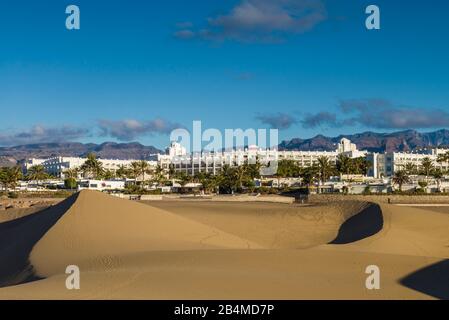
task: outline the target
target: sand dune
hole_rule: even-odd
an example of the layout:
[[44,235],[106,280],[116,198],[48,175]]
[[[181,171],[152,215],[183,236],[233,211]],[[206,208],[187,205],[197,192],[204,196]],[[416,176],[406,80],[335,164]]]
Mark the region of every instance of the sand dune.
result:
[[[399,207],[391,205],[381,205],[380,207],[383,217],[383,228],[368,238],[339,247],[338,250],[347,250],[380,253],[442,258],[449,258],[449,215],[422,209],[406,207]],[[374,223],[373,218],[370,223]]]
[[[58,274],[36,282],[0,289],[0,297],[11,299],[191,299],[399,299],[428,299],[432,296],[408,288],[397,281],[405,275],[413,273],[416,269],[437,263],[438,260],[419,257],[392,255],[340,252],[331,253],[320,250],[227,250],[157,251],[120,257],[119,262],[110,269],[100,265],[88,271],[85,266],[81,265],[81,290],[66,290],[65,285],[66,274]],[[380,291],[370,291],[365,288],[365,266],[376,262],[383,271]]]
[[0,224],[0,286],[10,285],[34,279],[37,277],[32,267],[29,262],[29,256],[36,242],[40,240],[69,209],[72,204],[77,200],[78,194],[55,206],[47,209],[41,212],[35,214],[27,215],[21,218],[6,222]]
[[[236,203],[217,203],[180,201],[148,205],[119,199],[95,192],[84,191],[47,210],[5,223],[0,223],[0,298],[7,299],[301,299],[351,299],[446,298],[449,292],[443,284],[449,273],[447,262],[449,247],[449,215],[419,209],[377,205],[353,201],[306,207],[297,205]],[[382,269],[381,290],[371,291],[365,288],[365,267],[374,263]],[[81,290],[66,290],[65,285],[65,267],[73,263],[81,268]]]
[[100,192],[81,192],[76,201],[58,222],[46,234],[35,246],[31,252],[30,259],[39,276],[47,276],[58,273],[70,264],[91,263],[95,268],[97,264],[107,264],[112,263],[107,257],[147,251],[166,250],[184,250],[240,248],[259,248],[259,246],[251,242],[184,218],[156,208],[151,209],[141,204],[111,197]]
[[49,207],[49,205],[41,204],[43,205],[38,205],[31,207],[27,208],[7,209],[9,210],[0,211],[0,223],[6,222],[14,220],[42,211],[47,208]]
[[181,205],[177,202],[163,202],[152,203],[150,204],[182,216],[220,229],[224,231],[253,241],[266,248],[291,249],[304,249],[331,242],[337,235],[340,227],[344,221],[368,207],[368,203],[354,201],[329,203],[328,205],[308,206],[277,204],[243,203],[222,203],[191,201],[186,201]]

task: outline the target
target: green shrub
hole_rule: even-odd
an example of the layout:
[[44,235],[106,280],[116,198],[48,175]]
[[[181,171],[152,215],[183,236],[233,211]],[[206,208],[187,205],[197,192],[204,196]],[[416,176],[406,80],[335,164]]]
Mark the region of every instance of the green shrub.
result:
[[78,184],[77,183],[76,179],[72,178],[67,178],[69,179],[65,179],[64,184],[66,189],[72,189],[70,190],[76,189]]
[[145,190],[145,194],[152,195],[160,195],[162,194],[162,190],[160,189],[157,189],[153,190]]
[[124,194],[142,194],[143,189],[139,186],[134,184],[128,184],[130,185],[126,185]]
[[259,188],[258,187],[257,191],[262,194],[265,194],[269,193],[270,188],[263,186]]
[[19,194],[15,192],[9,192],[8,194],[8,198],[12,199],[16,199],[19,198]]
[[124,192],[125,194],[144,195],[160,195],[162,194],[162,190],[161,189],[149,190],[143,189],[141,186],[137,185],[127,185]]
[[371,195],[372,193],[370,187],[371,186],[366,186],[363,192],[363,195]]

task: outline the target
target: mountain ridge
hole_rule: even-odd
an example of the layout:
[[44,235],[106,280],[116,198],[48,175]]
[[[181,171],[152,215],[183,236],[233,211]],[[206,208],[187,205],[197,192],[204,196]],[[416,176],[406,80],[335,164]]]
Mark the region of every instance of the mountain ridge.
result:
[[344,135],[340,135],[336,137],[326,137],[322,135],[318,135],[312,138],[306,139],[294,138],[290,140],[284,140],[279,145],[280,150],[322,151],[331,151],[335,150],[338,143],[342,138],[347,138],[357,145],[359,150],[367,150],[371,152],[405,152],[427,147],[432,147],[445,146],[449,145],[449,130],[445,129],[423,133],[413,130],[407,130],[389,133],[379,133],[368,131],[360,133]]
[[85,144],[77,142],[64,142],[62,143],[43,143],[24,145],[9,147],[0,147],[0,166],[14,165],[18,161],[28,158],[46,158],[54,156],[81,157],[85,157],[88,153],[93,152],[100,158],[107,159],[116,159],[125,160],[130,159],[145,160],[149,160],[152,155],[163,152],[153,146],[146,146],[136,142],[125,143],[105,142],[100,144],[90,143]]
[[[374,152],[412,151],[420,148],[444,146],[449,146],[449,130],[445,129],[423,133],[413,130],[407,130],[389,133],[379,133],[371,131],[346,135],[341,135],[334,137],[328,137],[320,134],[312,138],[305,139],[297,138],[282,141],[279,145],[279,150],[322,151],[332,151],[336,150],[338,142],[343,138],[347,138],[357,145],[359,150],[366,150]],[[108,159],[129,159],[146,160],[150,159],[152,155],[163,152],[154,146],[145,146],[138,142],[121,143],[111,142],[106,142],[99,144],[91,143],[65,142],[63,143],[42,143],[16,146],[12,147],[0,147],[0,166],[10,166],[16,164],[20,160],[27,158],[45,158],[53,156],[70,156],[81,157],[85,156],[90,152],[96,153],[99,158]]]

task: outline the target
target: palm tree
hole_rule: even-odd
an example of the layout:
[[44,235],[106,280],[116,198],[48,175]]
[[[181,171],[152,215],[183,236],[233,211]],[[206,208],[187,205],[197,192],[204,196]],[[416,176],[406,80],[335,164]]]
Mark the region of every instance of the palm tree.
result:
[[48,173],[45,171],[45,167],[41,165],[37,165],[30,167],[26,176],[27,180],[39,182],[39,181],[48,179],[49,177]]
[[80,169],[75,167],[76,168],[70,168],[65,171],[64,172],[65,179],[64,183],[66,188],[72,190],[76,188],[77,186],[77,181],[80,171]]
[[142,176],[143,184],[145,184],[145,174],[148,173],[149,173],[150,169],[149,163],[148,162],[144,160],[141,160],[137,162],[137,168],[138,166],[140,176]]
[[432,161],[429,157],[424,157],[426,158],[422,159],[421,164],[423,174],[426,176],[426,182],[428,179],[428,177],[434,169],[434,165]]
[[16,166],[14,167],[10,167],[2,168],[0,171],[0,182],[5,190],[16,187],[18,180],[19,180],[23,177],[21,168],[20,166]]
[[88,177],[92,177],[95,179],[101,178],[103,176],[104,172],[103,165],[101,161],[99,161],[94,153],[90,153],[87,155],[87,159],[85,162],[81,167],[81,171],[82,171],[84,176]]
[[423,191],[426,192],[428,186],[428,182],[424,180],[420,180],[419,182],[418,180],[418,184]]
[[239,166],[233,169],[236,182],[237,185],[240,190],[243,188],[243,183],[245,179],[246,175],[246,171],[244,166]]
[[408,162],[403,166],[404,170],[408,175],[412,175],[416,174],[418,170],[416,165],[410,162]]
[[203,188],[206,193],[216,191],[217,188],[219,184],[219,180],[218,177],[213,175],[209,173],[207,173],[207,175],[206,173],[201,181],[200,181],[203,186]]
[[449,162],[449,151],[446,152],[446,153],[438,155],[437,160],[435,160],[439,163]]
[[354,163],[355,171],[357,174],[361,174],[365,176],[367,175],[369,170],[372,166],[372,164],[370,161],[363,157],[359,157],[359,158],[352,159],[353,163]]
[[258,159],[257,158],[255,163],[248,163],[248,161],[245,161],[244,166],[248,176],[252,179],[252,180],[260,178],[260,170],[262,166],[260,163]]
[[10,169],[9,178],[10,185],[15,188],[15,185],[16,187],[18,181],[23,178],[22,170],[20,166],[15,166]]
[[218,178],[219,183],[219,187],[226,193],[233,193],[239,186],[238,182],[236,178],[236,172],[235,168],[232,168],[227,164],[222,167],[222,169]]
[[337,158],[336,167],[337,170],[340,174],[340,178],[343,174],[347,175],[350,174],[353,168],[353,165],[351,160],[352,159],[347,156],[343,154],[339,154]]
[[173,164],[170,164],[169,167],[168,173],[169,179],[171,179],[175,177],[176,176],[176,172],[175,168]]
[[0,183],[1,187],[0,191],[3,191],[1,190],[6,189],[7,179],[7,168],[2,167],[1,169],[0,167]]
[[122,179],[128,177],[129,173],[129,169],[124,165],[120,165],[118,169],[116,171],[116,176]]
[[299,167],[295,161],[291,160],[283,159],[278,162],[278,168],[276,176],[285,178],[288,177],[298,177],[299,175]]
[[333,166],[330,162],[328,157],[326,156],[322,156],[318,158],[317,163],[319,182],[322,184],[324,184],[332,174],[333,171],[335,170]]
[[432,172],[432,176],[433,176],[437,184],[438,193],[439,192],[441,192],[441,181],[444,176],[444,175],[441,169],[437,169]]
[[65,171],[64,170],[64,175],[66,179],[78,179],[79,173],[80,173],[80,169],[76,167],[74,168],[70,168]]
[[115,178],[116,176],[116,174],[114,170],[105,169],[103,173],[102,178],[105,180],[111,180]]
[[399,171],[396,171],[392,179],[393,183],[399,185],[399,189],[402,193],[402,188],[403,184],[408,183],[410,180],[409,176],[408,176],[406,171],[402,170],[397,170]]
[[204,192],[208,193],[208,191],[212,191],[216,189],[217,185],[217,180],[215,175],[214,177],[211,173],[201,172],[196,172],[193,178],[195,183],[200,183],[202,186]]
[[164,169],[159,165],[158,164],[154,170],[154,177],[153,179],[158,185],[167,179],[166,178],[164,175]]
[[138,177],[140,176],[141,170],[139,164],[139,162],[135,161],[130,164],[129,172],[132,177],[137,181]]
[[318,169],[316,165],[309,167],[302,168],[301,173],[302,183],[308,187],[315,182],[318,176]]
[[183,188],[187,183],[188,183],[192,182],[193,178],[192,176],[184,172],[180,172],[177,176],[177,179]]

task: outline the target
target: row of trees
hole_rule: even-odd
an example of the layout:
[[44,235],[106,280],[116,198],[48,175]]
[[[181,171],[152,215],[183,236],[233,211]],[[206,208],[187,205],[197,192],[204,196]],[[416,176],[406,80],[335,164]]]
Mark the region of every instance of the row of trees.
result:
[[[419,186],[424,190],[428,186],[429,182],[428,181],[429,177],[433,177],[437,183],[439,188],[440,185],[445,173],[440,168],[436,168],[433,161],[428,157],[421,159],[419,167],[413,163],[406,163],[401,169],[396,171],[392,179],[393,183],[398,185],[400,191],[402,191],[403,185],[411,182],[410,176],[415,175],[421,175],[425,176],[425,179],[418,182]],[[449,152],[446,153],[438,156],[437,161],[439,163],[449,163]]]
[[[435,167],[434,163],[429,157],[425,157],[427,158],[422,159],[419,166],[415,164],[410,162],[405,164],[402,169],[404,171],[409,175],[423,175],[427,177],[432,175],[437,171],[441,171],[441,169]],[[449,160],[442,160],[442,157],[438,157],[437,163],[438,162],[448,162]]]
[[20,167],[16,166],[17,167],[6,167],[0,168],[0,191],[11,188],[14,188],[17,184],[18,180],[19,180],[23,177],[22,172]]
[[[301,178],[304,186],[309,186],[314,183],[318,182],[325,183],[331,176],[341,174],[366,174],[371,164],[362,158],[352,159],[346,157],[339,157],[336,166],[328,157],[324,156],[318,159],[312,166],[306,167],[301,167],[293,160],[283,160],[279,161],[276,175],[277,179],[291,177]],[[252,164],[247,163],[240,166],[231,167],[228,165],[223,166],[219,174],[215,175],[208,173],[198,172],[193,176],[183,172],[178,172],[170,171],[170,177],[178,181],[183,186],[190,182],[201,183],[205,192],[209,192],[219,189],[221,193],[241,192],[245,188],[253,191],[255,187],[254,179],[260,178],[260,163]],[[345,163],[340,165],[340,161]]]
[[87,155],[87,160],[78,168],[72,168],[65,171],[64,174],[66,179],[65,183],[68,188],[73,188],[76,184],[76,179],[81,175],[86,178],[95,179],[103,179],[107,180],[117,178],[123,179],[127,178],[134,179],[141,179],[141,186],[143,186],[148,182],[147,179],[150,175],[152,182],[161,183],[165,180],[164,170],[159,166],[152,168],[148,162],[144,160],[132,162],[129,166],[122,165],[116,170],[111,170],[104,168],[103,163],[97,158],[95,154],[92,153]]
[[23,175],[22,170],[20,166],[6,167],[0,168],[0,190],[7,189],[11,189],[16,187],[19,180],[23,179],[29,181],[41,181],[46,180],[53,177],[47,173],[46,174],[45,168],[41,165],[37,165],[29,168],[29,169],[26,175]]
[[155,169],[151,167],[148,162],[144,160],[132,162],[129,166],[122,165],[116,170],[111,170],[104,168],[103,163],[97,158],[95,154],[92,153],[87,156],[87,159],[83,165],[78,168],[73,168],[69,169],[64,172],[66,178],[76,179],[80,175],[86,178],[95,179],[131,178],[136,179],[141,178],[142,181],[146,181],[149,174],[160,178],[163,172],[160,166],[156,167]]
[[[201,183],[206,193],[219,189],[224,193],[238,192],[245,188],[254,189],[254,179],[260,178],[260,164],[247,164],[232,167],[225,165],[217,176],[209,173],[199,172],[192,176],[182,172],[176,172],[172,169],[167,173],[159,166],[152,168],[147,161],[136,161],[127,166],[121,166],[115,171],[104,168],[102,162],[93,154],[89,154],[85,163],[79,168],[68,169],[65,173],[67,188],[76,188],[76,181],[80,174],[86,178],[97,179],[128,178],[141,180],[141,186],[145,186],[148,176],[151,176],[151,181],[159,184],[167,182],[167,178],[177,180],[183,186],[190,182]],[[304,186],[309,186],[314,183],[325,183],[331,176],[340,175],[366,175],[371,167],[371,163],[364,158],[350,158],[344,155],[339,155],[335,164],[331,162],[329,158],[325,156],[320,157],[312,166],[302,167],[292,160],[280,160],[276,175],[277,179],[289,177],[300,177]],[[402,186],[410,181],[410,175],[422,174],[427,178],[431,176],[440,181],[444,174],[440,169],[436,168],[430,158],[426,158],[421,161],[419,168],[411,163],[407,163],[401,170],[394,172],[393,183],[399,185],[399,189],[402,190]],[[7,189],[15,187],[19,179],[26,179],[32,181],[41,181],[51,178],[42,165],[38,165],[30,168],[26,176],[23,176],[20,167],[0,168],[0,186]],[[449,162],[449,152],[438,157],[438,162]]]
[[[140,179],[140,187],[143,187],[148,181],[159,184],[166,183],[168,179],[173,179],[180,182],[181,186],[185,186],[189,182],[201,183],[206,192],[217,190],[219,188],[222,192],[229,193],[241,190],[245,187],[250,187],[254,186],[254,179],[259,177],[260,164],[247,164],[237,167],[224,166],[219,175],[212,175],[211,173],[199,172],[193,176],[183,172],[176,172],[172,167],[167,174],[159,165],[155,168],[151,167],[146,160],[132,162],[129,166],[121,166],[115,171],[105,169],[99,159],[93,154],[89,154],[85,163],[80,168],[73,168],[65,171],[66,182],[66,186],[71,187],[76,181],[77,177],[81,174],[86,178],[99,179],[124,178]],[[151,177],[151,179],[146,178]]]
[[228,165],[224,165],[221,171],[215,175],[211,173],[201,172],[196,172],[193,176],[183,171],[177,172],[171,167],[169,174],[170,179],[176,180],[183,187],[188,183],[200,183],[203,189],[206,193],[220,191],[220,193],[226,193],[241,192],[244,188],[253,189],[256,187],[253,179],[260,178],[260,163],[250,164],[247,162],[241,166],[232,167]]
[[340,175],[357,175],[359,174],[366,175],[371,167],[371,163],[363,158],[350,158],[344,155],[339,155],[335,164],[333,164],[327,156],[318,157],[317,162],[308,167],[302,167],[298,165],[298,163],[292,160],[283,160],[279,161],[278,166],[277,177],[283,178],[290,177],[301,177],[306,185],[314,181],[318,181],[322,183],[326,182],[331,176]]
[[[398,185],[399,189],[399,191],[402,191],[403,185],[411,182],[411,180],[410,176],[407,172],[406,170],[400,170],[396,171],[392,179],[393,184]],[[437,169],[433,171],[432,171],[430,175],[426,176],[427,177],[423,180],[418,181],[418,184],[422,190],[425,190],[429,184],[428,177],[433,177],[437,183],[438,189],[440,188],[441,182],[444,176],[443,172],[441,170]]]
[[[66,180],[66,187],[71,189],[76,188],[76,182],[79,176],[81,175],[87,178],[96,179],[131,178],[141,178],[144,182],[149,174],[158,182],[164,181],[163,170],[159,167],[152,169],[147,161],[138,161],[134,162],[128,167],[122,166],[116,171],[107,169],[103,167],[103,163],[92,153],[87,156],[87,160],[81,167],[68,169],[64,172]],[[36,181],[38,182],[54,178],[46,172],[44,166],[40,165],[36,165],[29,168],[27,174],[23,175],[22,171],[20,166],[0,168],[0,190],[8,189],[12,189],[16,187],[19,180]]]
[[[193,176],[184,172],[176,172],[172,167],[168,173],[168,178],[176,180],[183,186],[191,182],[201,184],[205,192],[212,192],[219,189],[221,193],[241,192],[244,188],[255,189],[254,179],[260,178],[260,163],[251,164],[247,163],[240,166],[234,166],[224,165],[221,171],[216,176],[210,173],[200,172],[195,173]],[[294,160],[281,160],[278,164],[278,169],[276,175],[277,178],[288,177],[301,177],[304,185],[308,186],[316,182],[325,183],[332,175],[345,174],[366,174],[371,164],[362,158],[353,159],[342,156],[338,158],[336,165],[332,163],[328,157],[323,156],[319,158],[317,162],[309,167],[300,167]],[[148,162],[144,161],[139,161],[131,163],[128,167],[122,166],[114,172],[103,169],[101,162],[92,153],[80,168],[67,170],[65,174],[67,179],[76,179],[81,172],[84,176],[97,179],[118,178],[132,178],[137,179],[139,176],[144,183],[146,180],[146,175],[151,175],[151,181],[155,182],[159,184],[166,182],[167,176],[163,169],[159,166],[154,169],[149,166]],[[141,187],[145,184],[141,182]]]

